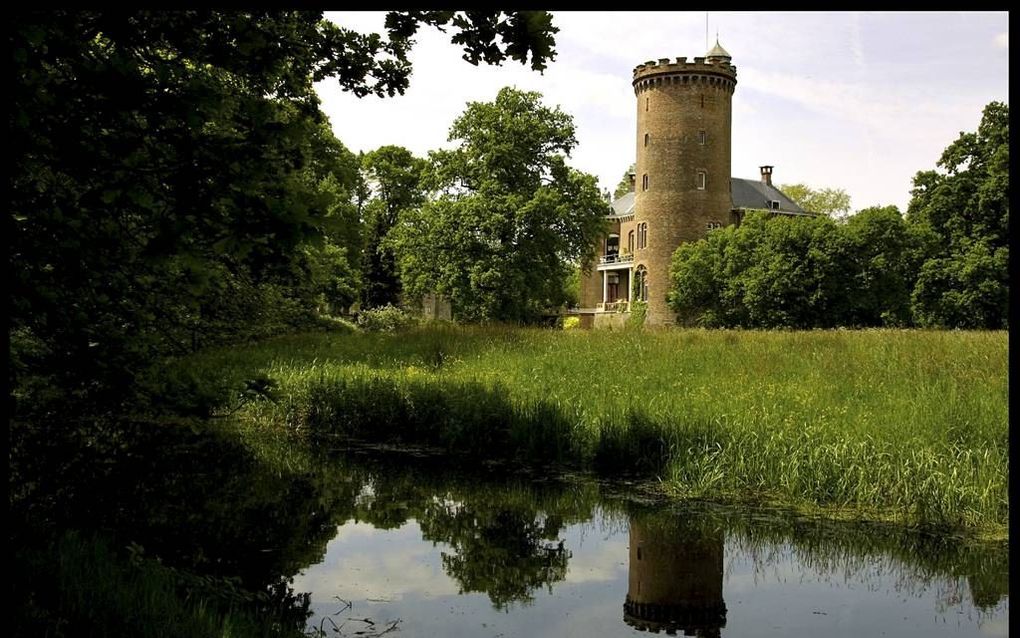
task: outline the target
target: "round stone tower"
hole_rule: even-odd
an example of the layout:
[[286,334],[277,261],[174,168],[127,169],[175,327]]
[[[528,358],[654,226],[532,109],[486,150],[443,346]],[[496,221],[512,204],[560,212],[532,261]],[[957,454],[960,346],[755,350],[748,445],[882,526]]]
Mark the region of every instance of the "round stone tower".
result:
[[635,222],[637,231],[634,266],[636,299],[647,298],[646,325],[673,324],[676,315],[667,306],[666,297],[669,287],[669,268],[672,254],[681,243],[704,238],[709,229],[729,224],[732,205],[730,188],[732,97],[736,83],[736,70],[729,55],[718,43],[703,57],[696,57],[691,63],[684,57],[647,62],[634,68],[633,85],[637,99],[637,130]]

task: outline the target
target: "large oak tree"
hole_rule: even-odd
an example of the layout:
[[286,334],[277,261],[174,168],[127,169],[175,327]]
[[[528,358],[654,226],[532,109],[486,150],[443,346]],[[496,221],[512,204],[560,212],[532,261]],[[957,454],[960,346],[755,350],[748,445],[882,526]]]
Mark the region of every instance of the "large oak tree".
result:
[[434,196],[421,207],[405,211],[390,235],[405,292],[413,296],[436,293],[448,296],[459,319],[529,322],[567,300],[563,284],[575,263],[590,263],[609,208],[599,191],[594,177],[570,168],[564,160],[577,143],[572,118],[561,110],[542,105],[540,93],[503,88],[492,103],[473,102],[452,125],[448,139],[460,142],[456,149],[432,152],[428,184]]

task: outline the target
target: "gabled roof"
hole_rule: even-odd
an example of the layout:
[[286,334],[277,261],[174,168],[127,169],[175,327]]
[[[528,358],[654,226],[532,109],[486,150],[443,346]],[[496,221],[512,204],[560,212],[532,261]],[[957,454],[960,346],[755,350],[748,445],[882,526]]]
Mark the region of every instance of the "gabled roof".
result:
[[635,192],[631,191],[612,202],[613,213],[613,217],[617,217],[634,214]]
[[778,189],[759,180],[736,178],[731,178],[731,197],[733,204],[733,208],[756,209],[772,210],[771,201],[779,201],[779,211],[804,214],[806,212]]

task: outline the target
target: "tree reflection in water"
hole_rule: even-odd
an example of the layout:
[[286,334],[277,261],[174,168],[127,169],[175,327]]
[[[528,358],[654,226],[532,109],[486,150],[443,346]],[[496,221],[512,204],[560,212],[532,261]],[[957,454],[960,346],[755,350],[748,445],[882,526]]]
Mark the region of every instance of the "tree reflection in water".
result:
[[[101,466],[88,458],[77,459],[61,477],[34,476],[26,466],[12,472],[12,483],[30,484],[35,491],[31,509],[12,496],[15,544],[30,541],[33,528],[97,530],[111,535],[122,546],[136,544],[168,566],[197,574],[238,579],[246,590],[258,593],[287,625],[300,626],[308,612],[307,596],[289,589],[292,577],[304,568],[321,562],[338,526],[353,520],[392,530],[416,519],[425,540],[443,544],[442,567],[463,592],[485,593],[497,610],[533,601],[535,592],[565,580],[572,555],[563,542],[566,527],[595,519],[623,526],[630,520],[630,575],[623,620],[636,627],[717,635],[727,619],[722,589],[723,542],[768,563],[770,548],[791,547],[800,563],[818,572],[843,577],[884,566],[903,578],[905,588],[925,588],[935,581],[967,582],[976,607],[993,608],[1008,592],[1008,552],[1005,545],[972,544],[952,537],[917,533],[889,525],[832,523],[711,506],[638,506],[633,500],[633,488],[579,477],[561,480],[545,471],[540,482],[522,476],[517,468],[496,469],[455,462],[444,456],[417,458],[395,453],[340,454],[291,440],[284,463],[225,438],[181,428],[146,427],[131,432],[116,463]],[[50,440],[18,444],[53,445]],[[50,488],[58,497],[39,497]]]

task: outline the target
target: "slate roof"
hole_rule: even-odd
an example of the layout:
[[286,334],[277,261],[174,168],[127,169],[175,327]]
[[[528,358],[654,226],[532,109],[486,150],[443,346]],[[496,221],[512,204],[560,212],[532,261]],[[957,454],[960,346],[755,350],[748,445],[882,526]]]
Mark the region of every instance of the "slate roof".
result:
[[806,212],[779,190],[758,180],[738,178],[731,178],[731,197],[733,204],[733,208],[756,209],[771,209],[771,200],[780,201],[779,210],[783,212],[802,213]]
[[[780,202],[779,212],[804,214],[806,212],[778,189],[765,184],[759,180],[738,178],[731,178],[731,197],[734,209],[759,209],[772,210],[771,201],[775,200]],[[634,214],[635,192],[631,191],[618,198],[612,202],[613,213],[611,217],[620,217]]]
[[613,214],[614,217],[629,215],[634,213],[635,192],[631,191],[612,202]]

